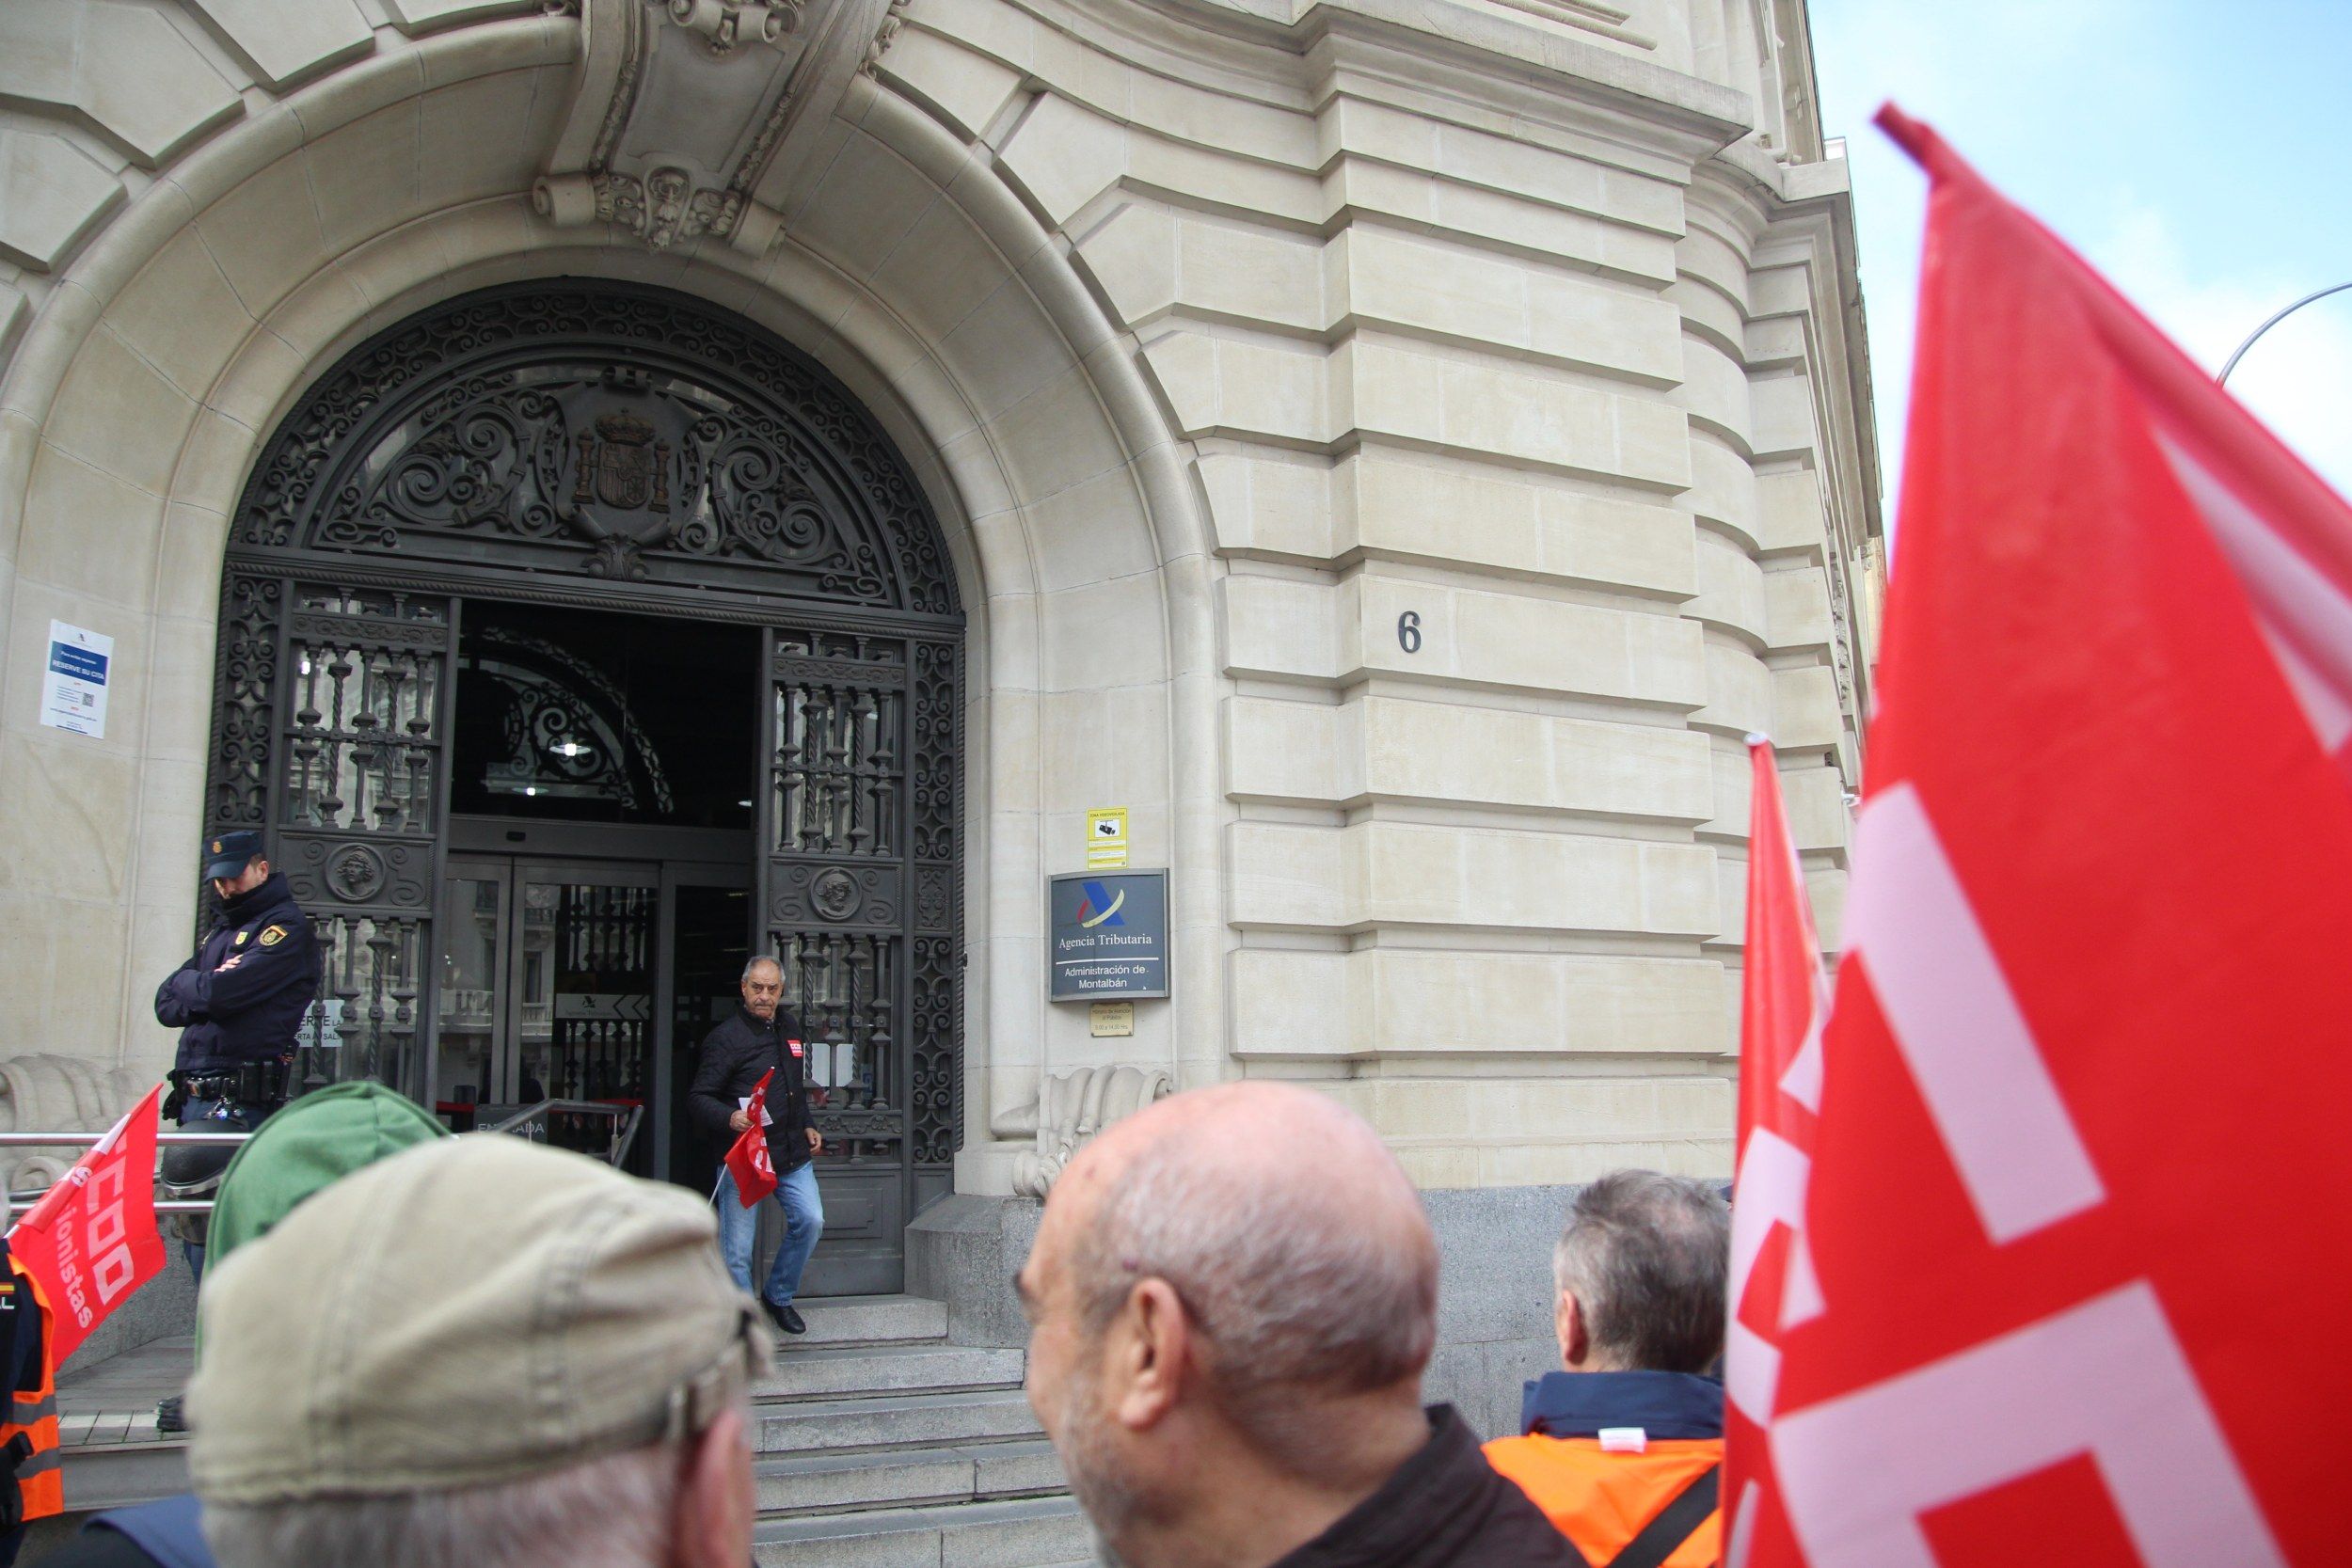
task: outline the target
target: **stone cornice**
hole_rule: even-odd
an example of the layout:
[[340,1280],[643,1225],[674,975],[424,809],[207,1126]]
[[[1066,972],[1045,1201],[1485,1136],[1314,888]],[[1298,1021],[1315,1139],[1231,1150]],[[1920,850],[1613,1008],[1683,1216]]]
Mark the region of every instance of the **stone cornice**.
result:
[[1311,113],[1331,95],[1333,71],[1377,72],[1434,103],[1453,98],[1573,135],[1594,132],[1597,113],[1640,126],[1646,143],[1665,137],[1677,152],[1700,157],[1749,132],[1755,109],[1746,95],[1608,48],[1556,35],[1542,27],[1450,3],[1416,4],[1409,0],[1359,0],[1285,7],[1279,18],[1214,0],[1008,0],[1037,22],[1153,74],[1269,105]]

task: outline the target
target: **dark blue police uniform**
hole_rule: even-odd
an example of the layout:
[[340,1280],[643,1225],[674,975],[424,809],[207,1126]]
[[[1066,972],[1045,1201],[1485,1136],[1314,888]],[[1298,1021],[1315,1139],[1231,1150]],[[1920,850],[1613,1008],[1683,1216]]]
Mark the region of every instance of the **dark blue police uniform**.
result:
[[191,958],[160,985],[154,1001],[157,1022],[183,1029],[174,1068],[183,1078],[232,1073],[247,1064],[281,1057],[292,1052],[302,1019],[316,995],[322,972],[318,941],[281,874],[274,872],[257,887],[221,902],[219,921]]
[[[222,1131],[250,1131],[281,1103],[298,1029],[319,989],[322,968],[321,946],[282,875],[273,872],[256,887],[221,901],[218,921],[191,958],[160,985],[154,1001],[157,1021],[182,1030],[172,1077],[175,1092],[167,1106],[183,1126],[203,1122]],[[228,1157],[224,1148],[198,1146],[166,1150],[162,1177],[167,1190],[209,1193]],[[234,879],[263,851],[259,832],[240,832],[221,834],[208,843],[203,874],[209,879]],[[191,1270],[200,1275],[202,1252],[197,1226],[183,1230]]]

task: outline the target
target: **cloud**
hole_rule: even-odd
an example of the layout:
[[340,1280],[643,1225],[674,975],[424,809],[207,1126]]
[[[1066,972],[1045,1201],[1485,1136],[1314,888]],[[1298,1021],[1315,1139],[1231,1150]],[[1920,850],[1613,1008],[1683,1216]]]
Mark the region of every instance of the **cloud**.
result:
[[[2185,259],[2185,251],[2169,218],[2152,207],[2126,210],[2105,234],[2082,246],[2086,257],[2201,365],[2217,372],[2238,344],[2274,311],[2319,286],[2344,278],[2291,276],[2283,267],[2254,265],[2226,276],[2201,276]],[[2352,494],[2352,293],[2299,309],[2267,332],[2231,375],[2230,389],[2262,420],[2342,493]]]
[[[1915,0],[1811,0],[1825,131],[1849,136],[1890,530],[1898,490],[1913,343],[1925,181],[1866,121],[1879,101],[1890,97],[1939,127],[2006,192],[2061,232],[2164,329],[2211,371],[2268,314],[2312,289],[2352,276],[2342,247],[2308,227],[2284,228],[2260,203],[2241,204],[2182,172],[2207,134],[2171,113],[2210,62],[2196,52],[2199,8],[2173,0],[1980,0],[1963,7]],[[2272,330],[2232,376],[2231,390],[2341,491],[2352,491],[2352,293],[2303,309]],[[2242,167],[2246,181],[2280,180],[2288,165]],[[2169,173],[2144,195],[2136,184]],[[2308,275],[2331,264],[2336,276]]]

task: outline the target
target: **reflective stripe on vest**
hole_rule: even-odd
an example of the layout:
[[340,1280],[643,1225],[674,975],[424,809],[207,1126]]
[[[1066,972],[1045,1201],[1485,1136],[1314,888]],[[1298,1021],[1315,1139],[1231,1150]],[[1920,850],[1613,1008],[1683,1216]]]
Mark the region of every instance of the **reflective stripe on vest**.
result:
[[33,1451],[15,1470],[23,1500],[23,1516],[26,1521],[61,1513],[64,1508],[54,1367],[51,1354],[55,1319],[48,1300],[32,1275],[19,1269],[15,1276],[30,1293],[40,1312],[42,1325],[42,1352],[40,1388],[29,1392],[18,1391],[13,1394],[8,1421],[0,1424],[0,1447],[23,1433]]

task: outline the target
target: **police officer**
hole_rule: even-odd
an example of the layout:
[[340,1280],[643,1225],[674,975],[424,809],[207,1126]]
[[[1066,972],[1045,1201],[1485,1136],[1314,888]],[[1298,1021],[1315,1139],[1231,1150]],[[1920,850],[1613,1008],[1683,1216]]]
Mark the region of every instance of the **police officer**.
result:
[[[282,876],[270,870],[258,832],[232,832],[208,840],[203,872],[219,902],[218,921],[191,958],[159,986],[154,1004],[158,1022],[182,1029],[167,1110],[183,1126],[214,1131],[249,1131],[283,1101],[298,1024],[317,994],[322,967],[319,944]],[[223,1146],[180,1147],[166,1151],[164,1182],[178,1195],[210,1190],[228,1157]],[[200,1238],[189,1239],[191,1271],[201,1275]]]
[[[218,901],[218,919],[193,957],[159,986],[153,1006],[158,1022],[182,1030],[165,1113],[199,1131],[249,1132],[284,1102],[297,1027],[317,993],[323,969],[319,943],[282,875],[271,870],[259,832],[222,832],[206,843],[202,871]],[[167,1147],[161,1159],[160,1182],[167,1197],[197,1199],[214,1193],[230,1156],[230,1145]],[[180,1228],[191,1275],[201,1280],[204,1231],[202,1219],[182,1216]],[[159,1428],[183,1431],[178,1398],[158,1406]]]

